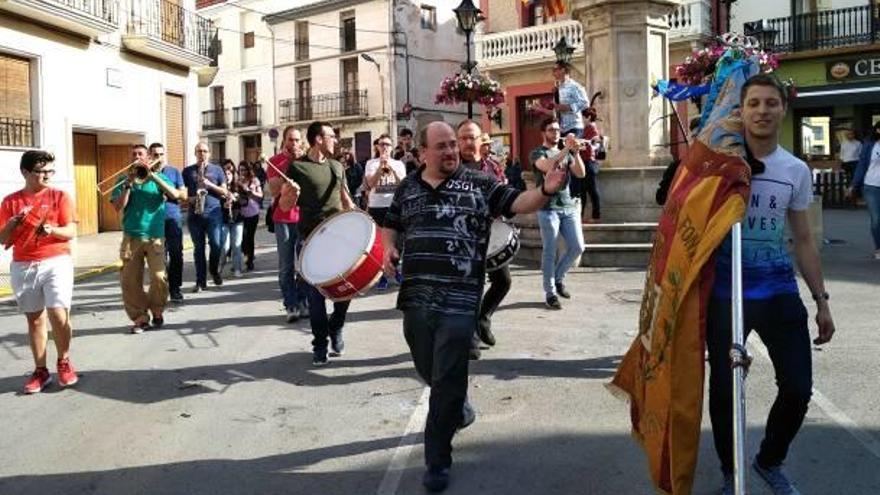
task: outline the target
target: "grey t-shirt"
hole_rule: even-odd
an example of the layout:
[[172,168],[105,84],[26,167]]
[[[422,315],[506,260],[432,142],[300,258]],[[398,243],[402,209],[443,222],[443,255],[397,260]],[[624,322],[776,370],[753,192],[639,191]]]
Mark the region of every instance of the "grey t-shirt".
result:
[[[574,202],[570,194],[569,185],[571,178],[570,167],[573,159],[570,155],[561,161],[560,165],[566,168],[566,178],[563,187],[555,194],[550,199],[542,209],[545,210],[561,210],[574,207]],[[530,154],[530,163],[535,174],[536,187],[541,187],[544,182],[544,175],[535,165],[537,161],[543,158],[553,158],[563,151],[555,147],[549,148],[541,145]]]

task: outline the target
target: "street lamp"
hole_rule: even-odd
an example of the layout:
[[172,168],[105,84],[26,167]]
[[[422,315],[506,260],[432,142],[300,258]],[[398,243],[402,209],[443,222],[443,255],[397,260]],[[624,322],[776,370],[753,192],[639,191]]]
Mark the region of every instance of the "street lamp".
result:
[[565,35],[563,35],[554,47],[553,50],[556,56],[557,63],[569,65],[571,61],[573,52],[575,51],[575,47],[569,44]]
[[380,83],[380,87],[382,107],[382,113],[384,117],[386,111],[385,102],[384,77],[382,73],[380,64],[370,55],[367,53],[361,53],[361,58],[375,65],[377,69],[377,73],[379,78]]
[[[462,0],[458,7],[453,10],[456,16],[460,29],[465,33],[466,39],[466,51],[467,55],[466,62],[463,68],[470,75],[476,64],[471,59],[470,47],[471,43],[471,37],[477,23],[484,19],[482,11],[473,4],[472,0]],[[468,100],[468,119],[473,118],[473,102]]]

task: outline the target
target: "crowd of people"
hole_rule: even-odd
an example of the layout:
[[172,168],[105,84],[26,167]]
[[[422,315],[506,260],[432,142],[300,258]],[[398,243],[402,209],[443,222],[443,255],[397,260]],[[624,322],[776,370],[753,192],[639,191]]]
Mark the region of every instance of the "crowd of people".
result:
[[[571,81],[564,63],[553,70],[559,84],[559,102],[541,125],[542,143],[529,155],[536,186],[526,190],[513,186],[505,166],[491,153],[491,141],[476,122],[467,119],[454,127],[444,122],[433,122],[420,128],[416,147],[410,130],[401,131],[396,145],[387,133],[376,138],[372,158],[361,168],[347,151],[338,149],[339,135],[329,122],[314,121],[304,131],[290,126],[283,131],[280,152],[256,167],[248,162],[213,164],[207,142],[195,145],[195,162],[181,170],[166,162],[162,144],[132,146],[133,165],[115,182],[111,200],[122,215],[123,240],[120,249],[122,298],[132,334],[163,326],[167,301],[182,301],[182,205],[186,206],[186,226],[193,243],[194,292],[206,291],[209,274],[215,286],[221,286],[228,252],[233,277],[255,268],[254,239],[265,191],[273,199],[266,212],[276,237],[279,288],[287,323],[308,317],[312,334],[312,364],[322,366],[345,352],[344,328],[352,300],[327,302],[324,294],[294,270],[304,240],[330,216],[361,206],[381,229],[383,285],[400,284],[396,306],[402,313],[401,325],[417,373],[431,388],[425,439],[425,488],[442,492],[449,482],[453,436],[476,419],[467,397],[468,360],[480,358],[480,345],[496,345],[491,319],[513,284],[508,266],[487,271],[487,250],[493,223],[521,214],[536,212],[543,241],[542,269],[544,300],[548,308],[561,309],[559,298],[573,298],[565,285],[566,274],[584,248],[580,216],[570,183],[588,177],[595,156],[586,150],[600,134],[584,130],[595,122],[580,86]],[[74,385],[78,379],[70,360],[73,271],[69,242],[76,234],[73,204],[68,194],[50,186],[55,157],[45,151],[25,151],[19,164],[26,186],[3,200],[0,210],[0,242],[13,244],[12,280],[19,309],[26,315],[36,369],[25,385],[25,393],[37,393],[48,385],[46,316],[53,330],[58,357],[57,374],[61,386]],[[782,487],[788,482],[779,468],[806,412],[811,382],[807,317],[795,283],[793,266],[780,243],[772,274],[763,263],[745,264],[746,318],[765,340],[780,379],[779,392],[755,466],[763,477]],[[804,212],[811,196],[806,166],[778,146],[778,126],[786,109],[785,93],[775,84],[758,79],[743,90],[746,137],[753,153],[767,164],[767,175],[753,184],[753,196],[769,198],[779,181],[792,184],[786,203],[752,203],[747,214],[790,220],[796,241],[795,252],[818,307],[819,344],[829,341],[834,331],[819,265]],[[719,277],[708,310],[711,418],[726,484],[730,470],[730,385],[725,342],[729,342],[729,286]],[[880,169],[872,158],[865,173],[855,172],[866,198],[880,188],[875,172]],[[721,248],[718,264],[729,263],[728,244]],[[556,242],[560,235],[568,248],[557,256]],[[145,263],[150,276],[147,292],[142,281]],[[589,218],[599,221],[598,199]]]

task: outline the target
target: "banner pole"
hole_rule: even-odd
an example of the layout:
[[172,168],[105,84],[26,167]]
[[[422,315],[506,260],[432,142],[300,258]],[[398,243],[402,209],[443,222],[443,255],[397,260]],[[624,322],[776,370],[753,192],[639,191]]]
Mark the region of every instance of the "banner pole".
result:
[[745,347],[744,321],[743,316],[742,271],[742,225],[738,222],[733,226],[732,233],[732,305],[731,309],[732,325],[732,342],[730,354],[733,377],[733,403],[734,491],[735,495],[743,495],[747,494],[746,483],[747,464],[745,440],[746,418],[745,381],[751,359]]

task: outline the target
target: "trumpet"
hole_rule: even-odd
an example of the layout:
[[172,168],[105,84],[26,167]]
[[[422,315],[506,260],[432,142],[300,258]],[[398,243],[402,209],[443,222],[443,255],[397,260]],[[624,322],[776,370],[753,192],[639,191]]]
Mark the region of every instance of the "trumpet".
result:
[[134,161],[109,176],[97,184],[97,188],[102,196],[106,195],[110,193],[122,184],[122,182],[115,184],[105,191],[101,191],[101,186],[114,179],[124,173],[130,173],[133,169],[136,176],[135,183],[140,184],[145,183],[150,173],[157,165],[161,163],[161,159],[156,159],[145,165],[139,160]]

